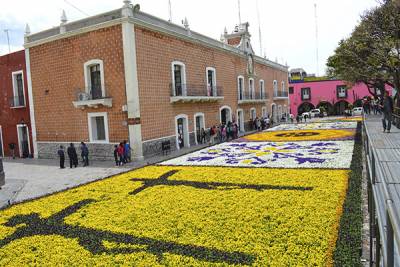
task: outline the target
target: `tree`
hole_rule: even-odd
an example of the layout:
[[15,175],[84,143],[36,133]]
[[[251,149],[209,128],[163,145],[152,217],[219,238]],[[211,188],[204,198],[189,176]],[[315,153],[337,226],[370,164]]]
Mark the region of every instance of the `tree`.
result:
[[328,75],[353,83],[362,83],[366,84],[371,94],[377,96],[376,88],[380,88],[382,93],[385,85],[400,88],[400,0],[385,0],[381,5],[366,12],[362,15],[360,24],[356,26],[350,37],[340,41],[334,55],[328,58]]

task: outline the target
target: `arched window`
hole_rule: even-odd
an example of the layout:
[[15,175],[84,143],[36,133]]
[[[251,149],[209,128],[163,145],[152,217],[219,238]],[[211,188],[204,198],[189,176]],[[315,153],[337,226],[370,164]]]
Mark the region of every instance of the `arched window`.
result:
[[283,80],[281,83],[281,91],[284,92],[285,92],[285,83]]
[[249,78],[249,98],[251,99],[255,99],[255,91],[254,84],[254,80],[253,78]]
[[90,97],[90,99],[101,99],[105,97],[106,96],[104,80],[104,70],[103,61],[99,59],[94,59],[84,63],[84,71],[85,85],[85,89],[86,93],[88,93]]
[[266,99],[265,90],[265,85],[264,80],[260,80],[259,83],[260,91],[260,95],[261,99]]
[[278,92],[278,84],[277,80],[274,80],[273,83],[273,88],[274,96],[277,96]]
[[238,100],[244,100],[244,77],[242,76],[238,76]]
[[186,75],[185,64],[179,61],[174,61],[171,63],[172,81],[171,85],[172,91],[173,92],[171,92],[173,96],[185,96],[187,95],[186,86]]

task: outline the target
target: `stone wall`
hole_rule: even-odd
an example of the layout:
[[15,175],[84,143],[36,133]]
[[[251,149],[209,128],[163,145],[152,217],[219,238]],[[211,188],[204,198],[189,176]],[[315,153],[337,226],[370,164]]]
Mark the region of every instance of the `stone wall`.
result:
[[[99,143],[95,144],[91,143],[87,143],[89,151],[89,160],[114,160],[114,154],[113,156],[114,146],[116,143],[101,144]],[[64,142],[38,142],[38,157],[44,159],[57,159],[58,157],[57,152],[60,146],[60,145],[64,146],[65,154],[70,143]],[[75,143],[74,141],[74,145],[77,151],[78,157],[81,162],[81,156],[80,143]],[[68,160],[68,157],[66,153],[66,160]]]

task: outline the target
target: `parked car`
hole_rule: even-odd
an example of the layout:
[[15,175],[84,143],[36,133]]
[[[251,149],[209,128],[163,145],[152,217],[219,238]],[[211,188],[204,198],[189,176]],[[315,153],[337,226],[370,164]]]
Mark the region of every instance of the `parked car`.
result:
[[5,183],[5,176],[3,167],[2,158],[0,158],[0,190],[1,188]]
[[353,108],[352,112],[353,116],[359,116],[363,114],[363,108],[361,107],[357,107]]
[[320,117],[322,114],[320,110],[321,109],[313,109],[310,111],[311,117]]

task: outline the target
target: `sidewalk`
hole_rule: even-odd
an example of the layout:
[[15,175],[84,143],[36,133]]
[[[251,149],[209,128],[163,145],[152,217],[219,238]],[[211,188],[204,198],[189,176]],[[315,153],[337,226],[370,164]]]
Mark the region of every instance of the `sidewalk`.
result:
[[185,154],[201,149],[208,145],[200,145],[189,148],[185,148],[178,151],[174,151],[166,156],[158,155],[139,162],[134,162],[121,166],[117,167],[113,161],[92,161],[88,167],[69,168],[69,161],[66,161],[66,169],[60,169],[58,160],[36,159],[18,159],[4,158],[3,162],[6,179],[6,183],[0,191],[0,209],[11,204],[53,193],[93,181],[101,179],[121,173],[148,165],[153,164]]

